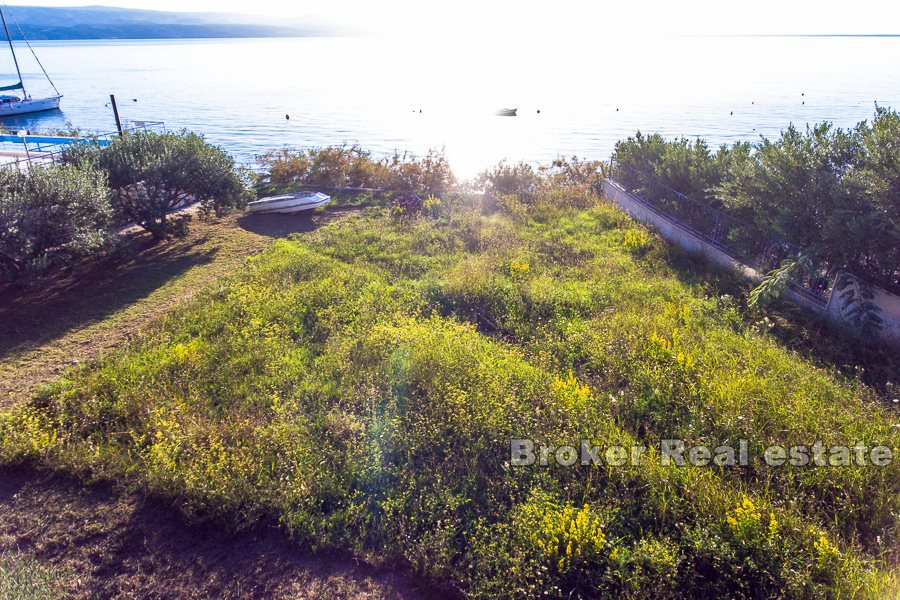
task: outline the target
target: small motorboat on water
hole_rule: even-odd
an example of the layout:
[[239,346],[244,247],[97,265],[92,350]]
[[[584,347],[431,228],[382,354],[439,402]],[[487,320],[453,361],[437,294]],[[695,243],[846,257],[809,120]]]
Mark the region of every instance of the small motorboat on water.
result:
[[310,210],[324,206],[331,201],[331,197],[319,192],[305,192],[299,193],[287,194],[264,198],[260,200],[248,203],[248,211],[255,213],[295,213]]
[[517,108],[505,108],[497,111],[497,116],[517,116]]
[[[0,92],[20,90],[21,96],[6,94],[0,95],[0,117],[38,112],[58,109],[62,96],[56,88],[21,29],[19,28],[22,37],[53,89],[56,95],[42,98],[34,98],[26,91],[20,68],[3,9],[0,9],[0,17],[19,80],[12,84],[0,86]],[[10,8],[6,7],[7,13]],[[14,22],[18,28],[18,23]]]

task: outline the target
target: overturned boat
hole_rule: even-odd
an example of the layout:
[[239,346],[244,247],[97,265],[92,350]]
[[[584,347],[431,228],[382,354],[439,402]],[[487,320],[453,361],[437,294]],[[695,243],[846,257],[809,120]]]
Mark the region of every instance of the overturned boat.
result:
[[331,201],[331,197],[319,192],[305,192],[301,193],[287,194],[265,198],[248,204],[248,211],[255,213],[293,213],[311,210],[324,206]]

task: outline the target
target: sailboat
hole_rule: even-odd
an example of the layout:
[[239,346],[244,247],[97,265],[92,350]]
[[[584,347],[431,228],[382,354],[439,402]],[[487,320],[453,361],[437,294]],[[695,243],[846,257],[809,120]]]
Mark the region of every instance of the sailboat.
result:
[[[56,95],[42,98],[34,98],[26,91],[18,61],[5,16],[1,7],[0,9],[0,17],[13,59],[18,77],[18,82],[10,85],[0,86],[0,117],[58,109],[62,97],[53,83],[24,34],[19,27],[22,37],[53,89]],[[10,92],[21,89],[21,95],[3,94],[3,92]],[[14,18],[10,15],[17,27],[18,25]]]

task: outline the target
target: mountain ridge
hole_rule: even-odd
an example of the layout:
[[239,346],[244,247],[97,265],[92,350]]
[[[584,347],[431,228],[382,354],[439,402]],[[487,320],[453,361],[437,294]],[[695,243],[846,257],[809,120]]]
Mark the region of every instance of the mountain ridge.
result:
[[185,13],[92,5],[94,6],[63,7],[25,6],[3,7],[11,37],[15,40],[22,40],[22,31],[31,40],[130,39],[236,38],[265,37],[304,37],[338,35],[338,31],[332,27],[318,23],[279,20],[275,22],[250,16],[222,13]]

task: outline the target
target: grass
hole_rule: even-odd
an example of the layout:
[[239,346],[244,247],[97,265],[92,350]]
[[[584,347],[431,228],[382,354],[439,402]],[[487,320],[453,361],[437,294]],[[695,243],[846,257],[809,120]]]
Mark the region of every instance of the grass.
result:
[[[244,527],[275,520],[304,546],[353,552],[372,561],[402,566],[438,584],[471,596],[572,596],[885,597],[896,592],[900,474],[896,463],[883,467],[766,467],[760,453],[769,444],[899,444],[898,415],[873,388],[791,350],[747,317],[736,302],[677,270],[663,241],[593,195],[557,189],[528,200],[507,197],[494,209],[475,210],[462,199],[446,197],[436,218],[409,218],[375,207],[291,241],[280,240],[237,272],[162,318],[138,338],[94,363],[73,369],[27,404],[0,416],[0,460],[7,464],[33,462],[90,479],[118,480],[173,501],[188,515]],[[508,462],[511,438],[553,444],[648,445],[648,459],[631,466],[512,468]],[[655,448],[666,437],[715,446],[748,439],[752,460],[744,467],[680,467],[660,465]]]
[[41,564],[32,557],[22,554],[5,553],[0,555],[0,600],[54,600],[63,596],[66,592],[69,574],[61,570],[49,568]]
[[186,236],[156,244],[146,232],[130,232],[118,252],[101,263],[85,265],[62,273],[29,289],[0,288],[0,318],[5,325],[0,332],[0,407],[23,401],[39,386],[55,379],[74,362],[87,360],[123,343],[127,338],[136,335],[140,328],[217,279],[239,268],[248,256],[269,246],[272,238],[315,227],[316,223],[308,218],[294,219],[286,225],[264,217],[230,217],[219,219],[194,219]]

